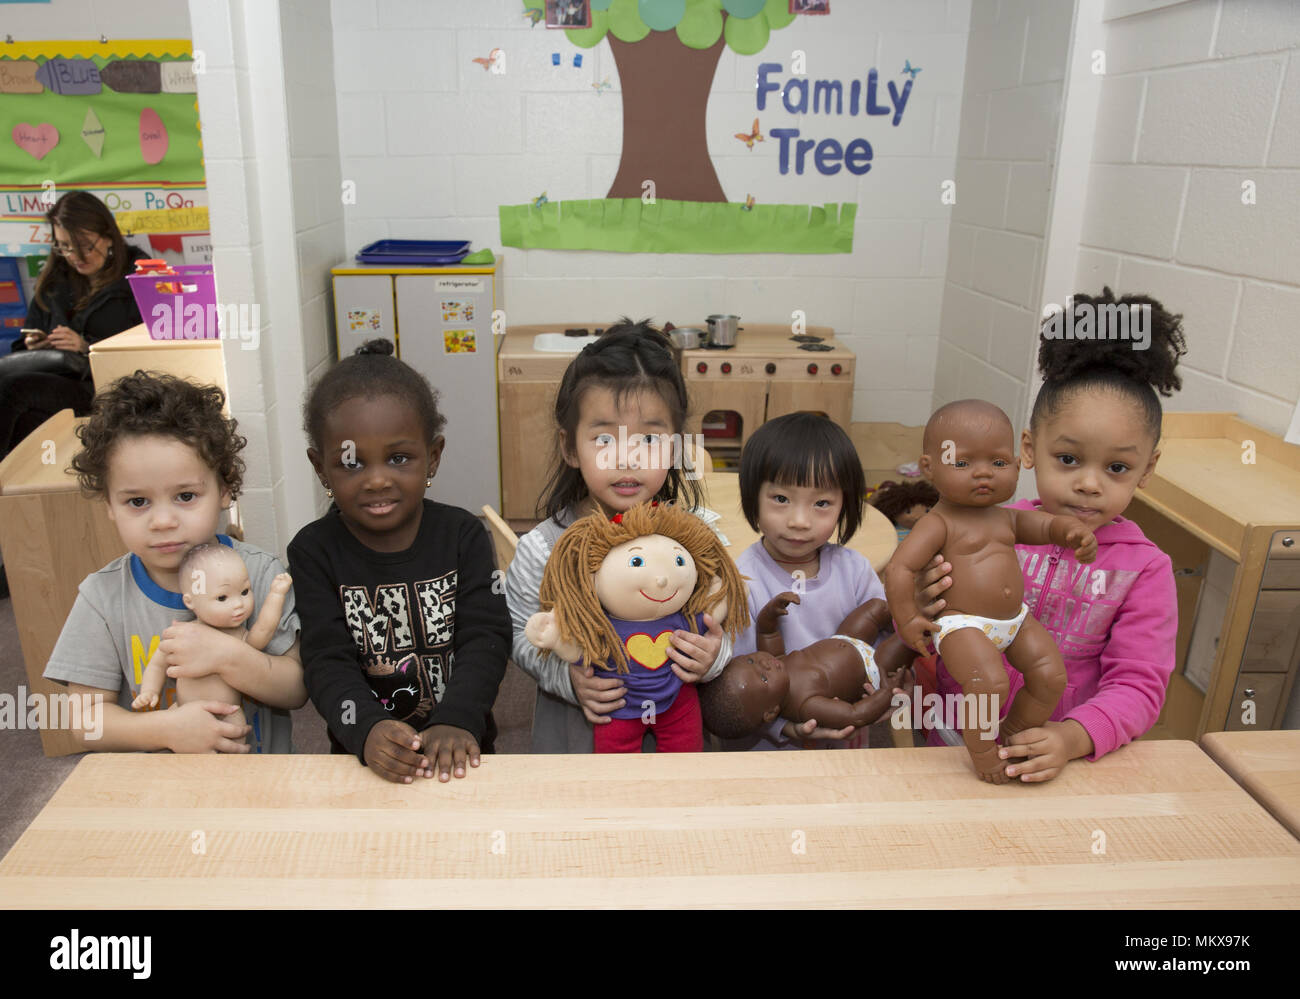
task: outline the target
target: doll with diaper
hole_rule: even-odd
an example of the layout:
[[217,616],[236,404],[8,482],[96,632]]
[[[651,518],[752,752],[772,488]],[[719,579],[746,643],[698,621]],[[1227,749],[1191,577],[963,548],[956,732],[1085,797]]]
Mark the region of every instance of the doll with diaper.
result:
[[[1006,782],[1005,762],[998,757],[999,740],[1047,721],[1065,688],[1066,675],[1062,656],[1054,640],[1023,603],[1023,578],[1014,545],[1059,545],[1073,550],[1080,563],[1092,562],[1098,549],[1094,534],[1076,517],[1000,507],[1015,494],[1020,462],[1012,422],[998,406],[979,400],[963,400],[939,408],[926,425],[920,469],[941,494],[938,504],[918,521],[893,555],[884,575],[886,594],[902,640],[925,656],[930,635],[950,675],[961,685],[964,696],[996,698],[988,717],[997,718],[1010,686],[1002,654],[1025,680],[1002,720],[997,740],[969,725],[962,736],[980,779],[999,784]],[[921,615],[915,596],[915,578],[939,552],[953,566],[945,609],[934,622]]]
[[772,598],[756,616],[756,652],[734,656],[719,677],[701,689],[701,706],[706,728],[725,739],[743,738],[779,716],[799,723],[813,717],[830,728],[864,727],[875,722],[889,709],[893,687],[906,685],[907,669],[916,654],[895,635],[890,635],[874,648],[869,644],[890,627],[890,614],[884,600],[872,599],[852,611],[840,624],[835,634],[787,654],[779,625],[790,603],[801,603],[799,595],[787,591]]

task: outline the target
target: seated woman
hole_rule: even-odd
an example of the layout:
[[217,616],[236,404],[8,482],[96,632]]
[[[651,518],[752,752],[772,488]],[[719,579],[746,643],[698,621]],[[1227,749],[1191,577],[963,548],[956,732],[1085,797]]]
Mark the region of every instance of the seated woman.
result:
[[0,358],[0,458],[7,454],[29,433],[60,409],[71,408],[79,415],[87,415],[94,390],[87,356],[90,345],[137,325],[142,321],[125,275],[134,271],[134,261],[148,254],[126,245],[111,212],[96,196],[80,190],[63,194],[45,216],[52,226],[53,250],[37,281],[24,327],[41,331],[16,340],[11,354]]

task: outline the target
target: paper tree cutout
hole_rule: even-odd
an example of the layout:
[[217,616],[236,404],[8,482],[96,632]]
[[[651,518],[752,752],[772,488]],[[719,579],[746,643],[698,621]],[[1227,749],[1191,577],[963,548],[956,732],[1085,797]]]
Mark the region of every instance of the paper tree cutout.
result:
[[756,54],[767,45],[771,31],[788,26],[794,19],[787,0],[591,0],[592,27],[566,30],[569,40],[581,48],[592,48],[607,38],[619,72],[623,105],[622,157],[607,199],[641,198],[646,180],[654,182],[656,198],[701,202],[727,201],[707,150],[706,111],[714,74],[724,45],[743,55]]

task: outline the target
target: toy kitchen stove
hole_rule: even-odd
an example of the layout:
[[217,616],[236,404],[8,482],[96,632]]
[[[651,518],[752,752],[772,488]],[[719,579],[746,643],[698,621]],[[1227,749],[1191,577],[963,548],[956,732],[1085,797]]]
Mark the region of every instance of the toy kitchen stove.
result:
[[852,414],[855,356],[827,327],[807,327],[804,333],[794,336],[789,325],[744,324],[738,334],[736,344],[728,348],[701,348],[683,351],[683,372],[692,402],[687,431],[701,435],[718,469],[736,469],[741,448],[763,422],[791,412],[806,411],[821,412],[848,431]]
[[[828,327],[807,327],[803,341],[793,339],[790,325],[743,324],[734,346],[723,349],[698,348],[682,351],[682,369],[691,400],[685,432],[701,435],[716,468],[736,470],[741,447],[764,421],[795,411],[821,411],[848,431],[851,419],[855,357]],[[498,376],[502,513],[508,519],[537,520],[537,505],[553,467],[555,391],[570,361],[602,324],[590,322],[509,326],[498,350]]]

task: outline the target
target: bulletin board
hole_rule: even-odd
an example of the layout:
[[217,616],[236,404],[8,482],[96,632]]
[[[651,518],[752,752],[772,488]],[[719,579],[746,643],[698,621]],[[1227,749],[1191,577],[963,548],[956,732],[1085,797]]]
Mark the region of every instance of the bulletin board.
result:
[[192,182],[204,179],[197,101],[189,39],[100,42],[43,42],[0,44],[0,176],[5,180],[0,189],[53,182],[61,189],[121,182]]
[[183,233],[198,237],[208,231],[204,166],[195,80],[195,66],[189,39],[149,39],[143,40],[0,43],[0,256],[42,256],[48,252],[49,233],[43,217],[56,198],[70,189],[88,190],[107,204],[125,234],[149,234],[156,251],[175,243],[179,253]]

